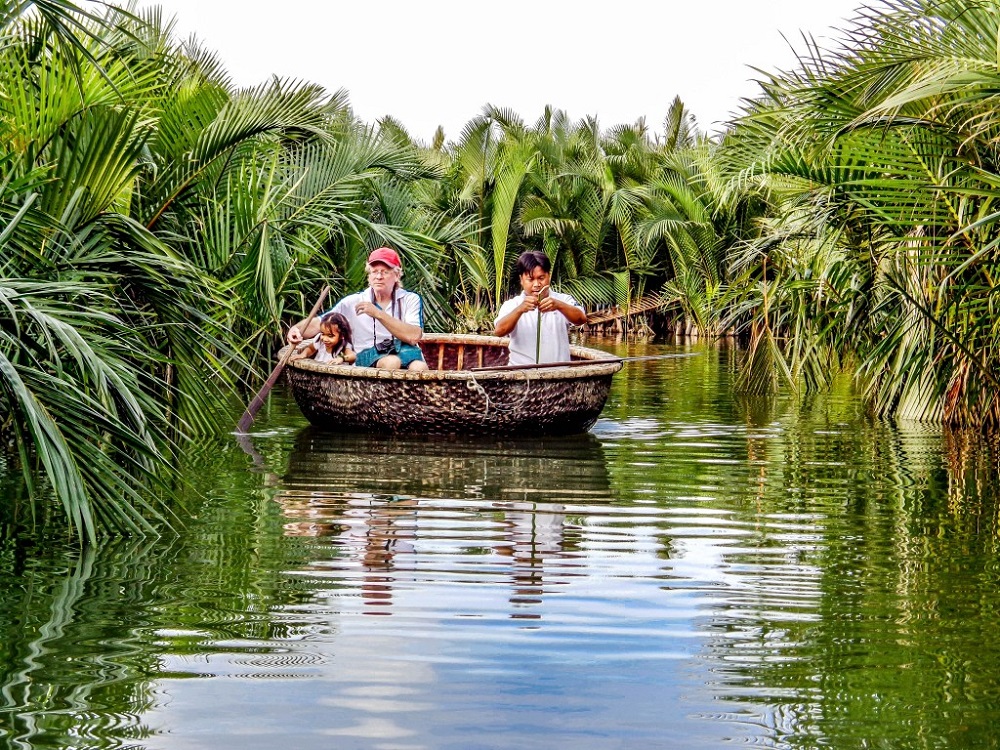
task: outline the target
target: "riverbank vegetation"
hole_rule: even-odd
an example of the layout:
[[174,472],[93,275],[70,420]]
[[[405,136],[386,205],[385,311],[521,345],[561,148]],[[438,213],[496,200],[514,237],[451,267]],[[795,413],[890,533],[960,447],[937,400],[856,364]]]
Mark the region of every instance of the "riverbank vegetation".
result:
[[705,134],[679,99],[659,130],[641,122],[603,127],[595,120],[572,121],[554,107],[529,123],[513,112],[487,106],[452,140],[416,143],[395,120],[366,124],[352,114],[347,94],[277,79],[250,90],[236,89],[212,52],[178,40],[156,7],[129,6],[124,10],[49,0],[5,6],[0,54],[0,473],[23,479],[25,501],[6,504],[11,519],[59,507],[84,538],[104,529],[143,530],[170,515],[168,467],[186,441],[233,424],[234,402],[258,387],[288,322],[307,310],[324,282],[334,296],[363,287],[366,251],[382,243],[401,248],[408,285],[424,295],[431,330],[486,328],[507,291],[513,261],[523,249],[544,249],[553,259],[557,282],[596,311],[613,309],[629,329],[663,336],[736,337],[747,345],[736,386],[751,393],[824,388],[836,374],[851,373],[875,414],[983,428],[1000,424],[997,312],[998,232],[997,2],[873,1],[848,27],[839,50],[806,49],[797,70],[771,75],[723,133]]

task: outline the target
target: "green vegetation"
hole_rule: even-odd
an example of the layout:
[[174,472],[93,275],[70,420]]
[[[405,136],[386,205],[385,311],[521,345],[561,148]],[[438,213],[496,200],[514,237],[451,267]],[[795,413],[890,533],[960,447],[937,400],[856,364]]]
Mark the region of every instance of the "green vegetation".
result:
[[773,350],[770,340],[780,335],[788,343],[781,354],[791,376],[805,375],[812,383],[826,383],[839,362],[848,362],[877,413],[907,418],[996,427],[1000,421],[997,375],[1000,338],[994,311],[998,300],[998,171],[996,90],[999,7],[997,3],[892,1],[863,16],[836,55],[813,51],[795,74],[774,77],[722,145],[718,155],[723,171],[744,183],[768,187],[775,217],[733,261],[757,279],[756,288],[742,298],[753,318],[753,350]]
[[365,253],[378,243],[398,246],[407,258],[407,284],[423,293],[434,330],[483,326],[507,292],[511,265],[522,249],[543,249],[552,256],[557,282],[594,308],[640,306],[653,329],[688,335],[742,337],[749,345],[736,386],[750,392],[823,388],[844,370],[853,375],[877,414],[977,426],[999,425],[997,291],[998,258],[997,49],[1000,4],[890,0],[861,14],[835,53],[809,49],[797,71],[772,76],[725,134],[709,139],[678,99],[659,134],[639,122],[602,131],[595,120],[572,122],[553,108],[530,126],[512,112],[489,109],[468,123],[457,142],[417,143],[392,119],[371,127],[353,116],[344,93],[276,80],[253,90],[236,90],[212,53],[177,42],[157,9],[82,11],[64,0],[4,4],[0,80],[0,471],[24,480],[27,508],[42,515],[53,497],[80,535],[92,538],[100,529],[145,530],[169,515],[170,465],[185,442],[233,425],[233,399],[255,389],[288,320],[306,310],[325,281],[335,295],[362,287]]

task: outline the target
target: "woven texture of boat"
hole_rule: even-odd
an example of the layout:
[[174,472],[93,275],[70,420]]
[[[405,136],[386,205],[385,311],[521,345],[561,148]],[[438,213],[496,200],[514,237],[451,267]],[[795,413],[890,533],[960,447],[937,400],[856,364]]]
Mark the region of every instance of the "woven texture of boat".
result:
[[607,400],[613,375],[623,367],[622,361],[600,350],[571,346],[572,365],[488,370],[508,365],[507,338],[453,334],[425,334],[420,344],[430,369],[426,371],[395,371],[326,364],[307,359],[290,362],[284,372],[300,409],[312,425],[332,430],[416,434],[476,434],[509,435],[570,434],[585,432],[596,422]]

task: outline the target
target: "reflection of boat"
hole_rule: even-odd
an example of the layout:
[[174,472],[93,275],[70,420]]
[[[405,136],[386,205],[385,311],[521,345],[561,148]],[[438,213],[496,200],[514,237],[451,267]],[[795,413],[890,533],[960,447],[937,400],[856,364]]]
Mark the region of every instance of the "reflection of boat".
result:
[[621,369],[622,361],[598,350],[572,346],[573,365],[506,370],[477,370],[507,365],[507,339],[453,334],[426,334],[420,344],[431,370],[422,372],[394,371],[319,363],[307,358],[289,364],[285,372],[299,407],[312,424],[330,429],[389,433],[518,435],[583,433],[595,423],[607,399],[613,375]]
[[334,433],[311,427],[300,432],[289,460],[288,473],[280,480],[286,492],[331,495],[362,492],[381,497],[412,497],[507,501],[528,499],[546,502],[578,502],[583,497],[606,498],[611,490],[602,443],[591,433],[563,436],[514,437],[500,438],[465,436],[459,439],[446,437],[382,436],[360,433]]
[[538,606],[551,586],[569,584],[578,574],[583,534],[576,515],[591,506],[607,504],[612,492],[602,444],[594,434],[524,437],[381,435],[331,432],[310,426],[299,433],[274,499],[281,507],[286,535],[312,538],[315,558],[306,566],[312,576],[336,583],[339,601],[368,615],[392,615],[397,592],[418,589],[437,576],[456,575],[509,582],[509,617],[530,621],[542,618]]

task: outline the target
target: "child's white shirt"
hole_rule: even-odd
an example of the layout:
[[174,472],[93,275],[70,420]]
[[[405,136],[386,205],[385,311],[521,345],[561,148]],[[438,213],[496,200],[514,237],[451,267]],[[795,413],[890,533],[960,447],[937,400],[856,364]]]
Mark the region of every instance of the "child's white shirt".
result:
[[321,334],[317,334],[311,343],[316,349],[313,359],[319,362],[332,362],[336,360],[342,362],[344,347],[338,353],[332,353],[328,351],[326,346],[321,339]]

